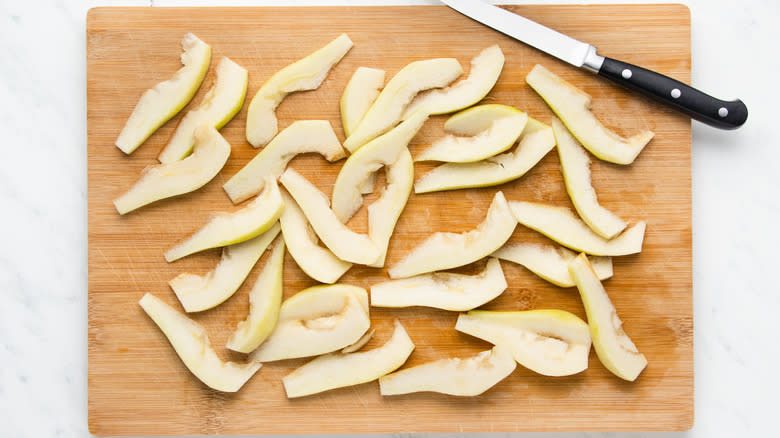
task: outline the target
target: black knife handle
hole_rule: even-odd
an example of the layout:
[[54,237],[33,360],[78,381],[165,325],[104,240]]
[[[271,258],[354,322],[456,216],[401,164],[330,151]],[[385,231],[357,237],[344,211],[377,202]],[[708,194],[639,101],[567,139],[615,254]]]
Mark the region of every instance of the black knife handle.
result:
[[744,124],[748,116],[748,109],[741,100],[729,101],[722,101],[674,79],[652,71],[627,63],[604,56],[603,63],[597,74],[630,89],[641,92],[665,103],[688,115],[692,118],[708,125],[722,129],[735,129]]

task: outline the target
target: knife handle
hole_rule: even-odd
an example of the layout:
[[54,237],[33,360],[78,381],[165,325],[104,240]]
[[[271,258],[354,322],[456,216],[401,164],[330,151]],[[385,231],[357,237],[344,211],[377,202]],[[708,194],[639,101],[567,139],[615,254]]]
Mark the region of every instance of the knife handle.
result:
[[720,129],[735,129],[744,124],[748,116],[748,110],[744,103],[739,99],[732,101],[722,101],[681,82],[663,75],[634,65],[610,58],[605,56],[598,74],[632,90],[638,91],[665,103],[701,122]]

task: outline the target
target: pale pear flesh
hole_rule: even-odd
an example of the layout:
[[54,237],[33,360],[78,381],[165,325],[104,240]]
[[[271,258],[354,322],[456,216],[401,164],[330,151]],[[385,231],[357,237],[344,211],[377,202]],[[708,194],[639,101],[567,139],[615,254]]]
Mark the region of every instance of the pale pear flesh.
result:
[[190,102],[197,92],[208,71],[211,58],[211,47],[189,32],[180,43],[184,51],[181,55],[181,61],[183,65],[170,79],[160,82],[142,94],[114,144],[126,154],[132,154],[142,143],[161,126],[173,117]]
[[208,336],[204,328],[200,325],[153,295],[147,293],[138,303],[166,336],[183,363],[198,379],[211,388],[223,392],[236,392],[252,377],[262,364],[255,362],[250,362],[243,364],[222,361],[217,355],[211,346]]
[[341,349],[341,353],[352,353],[358,351],[364,347],[373,337],[375,333],[375,329],[373,328],[369,330],[359,339],[356,342]]
[[385,78],[385,71],[383,70],[365,67],[359,67],[352,76],[348,82],[345,88],[340,101],[340,108],[342,124],[345,136],[348,137],[354,130],[363,118],[365,114],[378,96],[383,86]]
[[113,202],[119,214],[124,214],[159,200],[195,191],[209,182],[217,175],[227,161],[231,151],[231,146],[215,129],[207,126],[203,126],[195,131],[195,142],[193,154],[180,161],[146,167],[135,185]]
[[243,105],[248,83],[248,71],[228,58],[223,57],[217,65],[215,85],[208,91],[197,108],[188,111],[178,124],[171,138],[158,156],[158,160],[162,163],[169,163],[181,160],[190,154],[195,143],[194,132],[203,125],[211,126],[218,130],[230,121],[240,110]]
[[[543,245],[532,243],[512,243],[504,246],[492,254],[493,257],[519,264],[523,266],[541,278],[560,287],[568,288],[576,286],[568,270],[569,263],[576,258],[577,254],[561,246],[555,245]],[[612,261],[611,257],[589,256],[589,260],[601,281],[612,277],[613,273]]]

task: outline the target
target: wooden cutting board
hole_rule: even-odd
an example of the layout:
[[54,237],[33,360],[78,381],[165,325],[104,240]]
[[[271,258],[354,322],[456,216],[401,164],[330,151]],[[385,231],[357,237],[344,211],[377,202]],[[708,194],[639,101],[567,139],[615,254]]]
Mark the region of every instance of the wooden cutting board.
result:
[[[178,8],[92,8],[87,23],[89,310],[88,429],[96,435],[158,435],[189,434],[526,431],[537,430],[685,430],[693,422],[693,335],[691,253],[691,131],[688,119],[510,39],[439,5],[404,7]],[[216,62],[226,55],[249,70],[248,100],[273,72],[320,47],[344,31],[356,44],[317,91],[293,94],[279,106],[280,129],[299,119],[328,119],[343,141],[337,101],[347,81],[358,65],[386,69],[389,78],[410,61],[436,57],[457,57],[467,70],[471,58],[488,45],[499,43],[507,59],[498,84],[485,100],[515,106],[548,123],[553,113],[524,82],[525,74],[538,62],[593,95],[596,116],[625,136],[647,128],[657,135],[633,165],[625,167],[595,161],[592,174],[601,203],[628,221],[647,220],[648,226],[643,253],[614,259],[614,277],[604,283],[628,332],[650,363],[635,383],[624,382],[606,370],[592,351],[588,370],[578,375],[561,378],[542,377],[520,366],[510,377],[480,397],[459,398],[430,393],[382,398],[374,382],[295,400],[286,399],[280,379],[306,359],[268,363],[237,394],[223,394],[207,388],[189,373],[158,329],[136,303],[147,291],[180,308],[167,282],[181,272],[206,273],[221,257],[218,248],[167,264],[162,253],[197,229],[212,212],[235,210],[220,186],[257,153],[244,139],[246,107],[222,131],[234,149],[226,167],[210,184],[194,193],[160,202],[120,218],[110,201],[132,186],[144,167],[152,164],[184,112],[163,126],[134,155],[127,157],[112,145],[141,93],[179,68],[180,39],[189,30],[213,46],[212,70],[188,109],[198,104],[212,83]],[[688,8],[678,5],[606,6],[514,6],[509,9],[600,47],[600,52],[690,82],[690,20]],[[510,200],[532,200],[570,207],[555,151],[521,179],[497,187],[412,196],[391,240],[388,261],[390,266],[433,231],[468,231],[482,220],[492,195],[500,188]],[[394,317],[401,320],[417,347],[406,366],[446,357],[467,357],[491,345],[453,330],[457,313],[421,308],[390,310],[371,308],[371,319],[378,332],[367,349],[387,341]],[[519,266],[502,262],[510,288],[484,309],[561,308],[586,318],[576,289],[555,288]],[[236,295],[218,308],[192,316],[207,328],[213,345],[224,359],[244,360],[221,347],[248,309],[247,294],[265,260],[264,256]],[[290,164],[329,194],[342,162],[330,165],[318,156],[302,156]],[[285,298],[313,284],[287,255],[284,263]],[[356,267],[341,282],[367,287],[386,278],[386,270]],[[443,116],[433,117],[410,145],[413,155],[442,134]],[[545,241],[540,236],[519,225],[512,241]],[[350,226],[365,231],[365,207]],[[477,263],[460,271],[475,272],[484,265]],[[432,168],[418,164],[417,176]]]

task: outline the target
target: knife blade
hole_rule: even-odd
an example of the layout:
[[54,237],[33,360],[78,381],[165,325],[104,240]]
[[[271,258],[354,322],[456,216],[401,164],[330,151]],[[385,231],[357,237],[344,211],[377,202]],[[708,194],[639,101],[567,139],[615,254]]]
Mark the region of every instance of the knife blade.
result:
[[625,62],[599,55],[595,46],[575,39],[512,12],[479,0],[442,0],[447,6],[472,19],[570,64],[590,71],[629,89],[640,92],[666,104],[698,121],[720,129],[736,129],[744,124],[748,116],[748,109],[741,100],[725,101],[713,97],[684,83],[659,73]]

